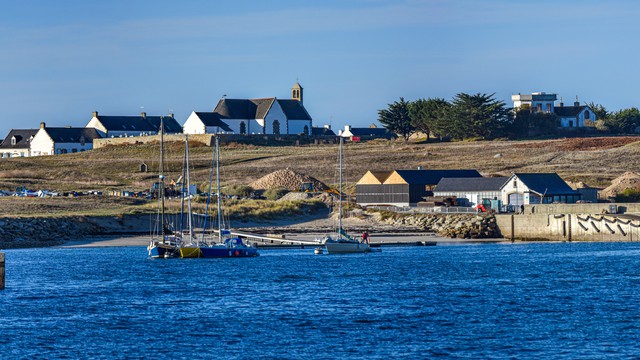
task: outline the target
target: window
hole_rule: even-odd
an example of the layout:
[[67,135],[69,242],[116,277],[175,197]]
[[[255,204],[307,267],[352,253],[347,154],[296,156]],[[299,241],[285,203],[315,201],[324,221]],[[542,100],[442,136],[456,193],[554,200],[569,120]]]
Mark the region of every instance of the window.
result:
[[542,110],[542,106],[541,104],[537,104],[537,107],[536,108],[538,112],[541,112]]
[[590,119],[590,113],[587,109],[584,114],[584,118],[586,119]]
[[241,121],[239,128],[240,134],[245,134],[247,133],[246,124],[244,121],[242,123]]
[[280,133],[280,124],[278,120],[274,120],[272,124],[273,128],[273,134],[279,135]]
[[303,131],[304,135],[308,136],[309,134],[309,128],[306,124],[303,129]]
[[570,120],[568,124],[568,127],[573,127],[573,120]]
[[551,112],[551,104],[546,104],[546,112],[549,113]]
[[16,145],[17,142],[15,137],[14,135],[11,139],[11,145]]
[[76,153],[77,151],[76,147],[75,149],[74,147],[72,150],[72,153]]

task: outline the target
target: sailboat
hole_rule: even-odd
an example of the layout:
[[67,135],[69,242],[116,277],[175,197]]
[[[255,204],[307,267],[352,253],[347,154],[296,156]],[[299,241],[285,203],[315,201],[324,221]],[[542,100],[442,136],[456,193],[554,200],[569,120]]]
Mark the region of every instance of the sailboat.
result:
[[[170,258],[175,257],[179,254],[178,249],[181,243],[181,236],[170,230],[166,221],[165,214],[165,187],[164,164],[164,128],[163,119],[161,116],[160,127],[160,151],[159,174],[159,182],[154,183],[154,187],[158,194],[158,212],[159,220],[155,223],[160,225],[160,230],[156,229],[152,232],[150,242],[147,249],[150,257],[155,258]],[[156,237],[159,233],[160,238]]]
[[342,173],[343,151],[343,138],[340,136],[339,151],[339,197],[338,226],[337,235],[335,239],[327,235],[323,240],[326,249],[329,254],[365,253],[372,251],[368,243],[361,242],[349,236],[342,226]]
[[215,167],[216,173],[217,221],[218,219],[217,240],[208,244],[204,242],[185,244],[179,248],[179,253],[182,258],[217,258],[240,257],[254,257],[259,255],[256,247],[250,246],[244,243],[240,237],[232,237],[230,230],[224,228],[223,224],[220,176],[219,137],[215,136],[215,142],[214,163],[211,170]]

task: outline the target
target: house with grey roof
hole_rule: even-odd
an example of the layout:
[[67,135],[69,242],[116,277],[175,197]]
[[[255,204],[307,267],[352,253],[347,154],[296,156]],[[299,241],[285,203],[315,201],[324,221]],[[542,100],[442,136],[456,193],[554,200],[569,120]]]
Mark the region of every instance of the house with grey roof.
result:
[[476,177],[474,178],[442,178],[435,187],[433,193],[435,197],[455,197],[460,206],[467,206],[474,207],[481,204],[488,208],[490,207],[491,200],[501,200],[501,189],[510,177]]
[[159,134],[160,124],[164,123],[164,131],[166,134],[177,133],[182,133],[182,126],[177,122],[172,114],[165,116],[148,116],[144,111],[138,116],[111,116],[101,115],[95,110],[92,117],[85,127],[88,128],[93,128],[100,133],[101,136],[107,138],[153,135]]
[[193,111],[187,119],[183,127],[186,134],[218,134],[233,133],[233,131],[221,118],[221,114],[214,112],[197,112]]
[[102,136],[96,129],[92,128],[54,127],[47,127],[43,121],[39,129],[32,139],[30,144],[31,156],[35,156],[61,154],[81,152],[93,149],[93,140]]
[[0,144],[0,158],[23,157],[31,156],[30,143],[39,129],[12,129],[6,137]]
[[505,183],[501,189],[501,198],[504,204],[516,206],[531,204],[570,203],[575,203],[582,198],[580,193],[572,188],[556,173],[514,173]]
[[587,126],[585,121],[595,122],[597,120],[593,111],[586,105],[581,105],[577,98],[572,106],[565,106],[561,99],[558,107],[554,105],[558,95],[551,93],[539,92],[535,92],[531,94],[516,94],[512,95],[512,100],[514,104],[514,109],[519,110],[528,109],[532,112],[554,113],[559,119],[559,127],[564,128],[575,128]]
[[291,89],[292,99],[279,99],[275,97],[254,99],[234,99],[224,98],[219,101],[213,111],[214,115],[208,115],[203,118],[199,114],[205,114],[193,112],[184,125],[184,132],[188,134],[196,134],[204,132],[222,130],[236,134],[267,134],[272,135],[299,134],[310,135],[312,127],[312,119],[303,104],[303,88],[297,82]]
[[325,125],[322,127],[312,127],[311,134],[312,136],[319,137],[336,137],[336,133],[332,130],[330,125]]

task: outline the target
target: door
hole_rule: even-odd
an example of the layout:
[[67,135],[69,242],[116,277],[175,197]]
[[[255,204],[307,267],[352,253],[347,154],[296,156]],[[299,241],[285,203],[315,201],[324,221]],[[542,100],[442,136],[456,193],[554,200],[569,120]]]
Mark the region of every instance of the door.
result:
[[523,199],[523,194],[517,193],[513,193],[508,195],[508,204],[511,205],[519,207],[519,206],[524,204]]

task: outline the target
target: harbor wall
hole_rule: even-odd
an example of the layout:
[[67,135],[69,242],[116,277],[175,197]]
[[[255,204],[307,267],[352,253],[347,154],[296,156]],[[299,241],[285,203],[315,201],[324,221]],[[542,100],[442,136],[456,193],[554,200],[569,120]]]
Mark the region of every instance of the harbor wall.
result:
[[496,215],[496,222],[503,237],[507,239],[524,240],[585,241],[640,241],[640,216],[611,214],[530,214],[526,214],[506,215]]

